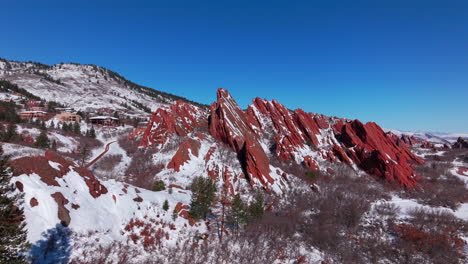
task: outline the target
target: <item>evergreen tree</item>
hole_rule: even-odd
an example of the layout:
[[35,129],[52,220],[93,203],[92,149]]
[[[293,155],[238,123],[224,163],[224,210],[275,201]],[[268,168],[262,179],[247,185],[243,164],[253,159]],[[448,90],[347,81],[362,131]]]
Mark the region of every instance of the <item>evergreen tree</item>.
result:
[[54,129],[55,128],[55,124],[52,120],[49,127],[49,128]]
[[53,140],[52,144],[51,149],[55,151],[57,150],[57,145],[56,140]]
[[172,219],[174,222],[177,218],[178,216],[178,213],[174,207],[174,209],[172,213]]
[[91,127],[90,131],[89,132],[89,137],[94,138],[96,138],[96,133],[94,127]]
[[42,130],[40,134],[36,140],[35,144],[34,145],[39,148],[49,148],[50,144],[50,141],[47,135],[45,130]]
[[215,197],[216,190],[216,186],[214,182],[210,178],[202,177],[196,177],[191,184],[192,196],[190,212],[189,213],[192,218],[196,220],[202,219],[206,219],[207,216],[210,212],[210,207]]
[[81,150],[80,154],[80,158],[81,166],[84,166],[86,161],[88,158],[90,154],[89,149],[89,148],[88,144],[85,144]]
[[75,122],[73,125],[73,133],[77,134],[81,134],[80,126],[78,122]]
[[259,193],[255,196],[254,201],[251,202],[248,209],[248,217],[253,220],[254,219],[260,218],[264,213],[264,199],[263,195]]
[[62,129],[62,130],[66,132],[69,131],[69,125],[65,122],[64,124],[63,122]]
[[169,205],[168,200],[165,200],[163,204],[163,209],[164,211],[168,211],[169,207]]
[[2,140],[6,142],[10,142],[14,141],[17,137],[18,136],[17,127],[15,124],[10,124],[7,128],[7,129],[4,135],[3,136]]
[[156,181],[155,181],[152,188],[153,191],[161,191],[166,189],[166,187],[164,181],[160,180]]
[[239,194],[236,194],[232,202],[231,207],[231,212],[229,216],[229,221],[238,229],[240,225],[246,222],[247,220],[247,207],[243,200],[241,198]]
[[140,121],[139,118],[133,118],[132,122],[134,127],[136,127],[134,128],[138,127]]
[[3,150],[0,145],[0,263],[26,263],[23,253],[26,249],[28,245],[26,241],[26,235],[23,210],[15,205],[22,200],[22,196],[20,194],[12,195],[15,189],[14,185],[11,182],[12,173],[7,166],[8,161],[8,157],[3,155]]

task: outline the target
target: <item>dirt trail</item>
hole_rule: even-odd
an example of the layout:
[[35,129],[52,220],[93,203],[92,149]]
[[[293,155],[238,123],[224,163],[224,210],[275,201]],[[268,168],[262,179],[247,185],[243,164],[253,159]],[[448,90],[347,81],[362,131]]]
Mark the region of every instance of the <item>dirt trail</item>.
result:
[[117,141],[113,141],[106,144],[105,150],[98,156],[86,165],[85,167],[88,168],[98,161],[101,158],[109,151],[110,147],[110,145],[116,142]]

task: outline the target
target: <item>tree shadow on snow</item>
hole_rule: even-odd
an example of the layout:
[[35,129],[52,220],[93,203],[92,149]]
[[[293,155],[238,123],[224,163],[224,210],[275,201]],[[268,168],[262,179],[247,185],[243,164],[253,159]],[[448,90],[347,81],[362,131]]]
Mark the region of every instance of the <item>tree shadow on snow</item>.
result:
[[48,230],[42,233],[42,239],[33,244],[30,251],[31,260],[33,264],[64,264],[69,262],[72,251],[71,242],[72,231],[68,228],[58,223],[55,227]]

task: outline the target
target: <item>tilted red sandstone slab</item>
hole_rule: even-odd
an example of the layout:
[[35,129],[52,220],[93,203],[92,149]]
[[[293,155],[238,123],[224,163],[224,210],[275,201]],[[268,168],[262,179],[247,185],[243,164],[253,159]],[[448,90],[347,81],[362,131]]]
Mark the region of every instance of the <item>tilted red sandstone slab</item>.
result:
[[186,136],[189,132],[193,131],[195,127],[206,125],[206,118],[203,110],[186,102],[178,101],[174,104],[167,108],[160,108],[152,115],[144,132],[140,145],[147,146],[153,144],[157,145],[165,143],[169,135],[175,134],[179,136]]

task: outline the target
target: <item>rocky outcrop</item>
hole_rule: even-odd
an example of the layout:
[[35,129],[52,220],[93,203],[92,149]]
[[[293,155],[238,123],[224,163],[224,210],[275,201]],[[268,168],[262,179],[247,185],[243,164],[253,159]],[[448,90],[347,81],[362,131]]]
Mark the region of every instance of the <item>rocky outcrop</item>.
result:
[[427,140],[418,138],[412,135],[408,135],[404,134],[399,137],[393,133],[391,132],[387,132],[386,134],[387,136],[392,138],[393,139],[397,146],[409,148],[416,147],[431,149],[435,148],[435,145]]
[[[245,177],[252,184],[259,183],[268,190],[277,181],[285,177],[276,178],[269,160],[273,155],[280,160],[274,163],[294,162],[314,170],[327,170],[319,167],[320,162],[342,162],[354,168],[360,168],[368,173],[409,188],[416,184],[417,176],[412,168],[413,164],[418,164],[424,162],[411,153],[408,148],[413,146],[432,147],[415,137],[398,137],[391,133],[386,133],[376,124],[371,122],[363,124],[358,120],[351,120],[310,113],[297,109],[293,111],[276,101],[255,98],[245,111],[241,109],[226,89],[219,88],[217,92],[217,101],[211,105],[208,116],[201,114],[193,106],[179,102],[167,109],[157,110],[145,132],[142,145],[163,144],[171,134],[187,137],[166,167],[179,171],[182,165],[190,159],[190,153],[198,157],[199,144],[213,144],[208,150],[202,153],[206,172],[212,179],[217,180],[224,174],[225,166],[220,160],[219,151],[223,144],[236,153],[243,173],[236,173],[233,178]],[[204,133],[206,126],[209,133]],[[197,133],[189,133],[197,129]]]
[[38,200],[34,197],[32,198],[31,198],[30,202],[30,206],[33,207],[40,205],[39,204]]
[[358,167],[373,175],[379,176],[389,181],[395,181],[406,187],[413,187],[416,183],[416,175],[410,164],[421,164],[423,161],[410,152],[405,146],[397,146],[393,139],[387,136],[383,130],[376,124],[372,122],[362,124],[358,119],[345,124],[342,128],[339,137],[343,144],[355,154],[350,156]]
[[168,163],[167,168],[171,168],[178,172],[179,171],[181,166],[190,159],[190,154],[195,156],[198,157],[199,153],[200,146],[201,146],[199,141],[194,140],[190,138],[188,138],[180,145],[176,153],[172,158],[170,162]]
[[69,210],[64,206],[70,202],[64,197],[62,193],[58,192],[57,192],[51,195],[55,200],[58,206],[58,217],[60,221],[61,224],[66,227],[70,225],[71,219],[69,212]]
[[193,131],[195,127],[206,125],[206,116],[204,119],[204,113],[202,109],[185,102],[179,100],[175,104],[170,106],[167,108],[158,108],[151,118],[144,132],[140,145],[144,146],[164,144],[166,141],[169,135],[175,134],[179,136],[186,136],[189,132]]
[[258,128],[258,122],[242,111],[227,90],[220,88],[217,92],[217,102],[212,104],[210,108],[209,125],[209,132],[215,138],[226,144],[236,152],[247,176],[251,183],[259,182],[267,188],[274,181],[270,176],[269,160],[266,154],[262,148],[255,133],[254,127]]
[[[78,167],[72,162],[63,158],[53,151],[47,151],[44,156],[36,156],[24,157],[11,161],[11,165],[13,169],[14,176],[18,176],[22,174],[30,175],[34,173],[38,175],[43,182],[50,186],[60,186],[56,179],[62,178],[72,170],[79,174],[85,181],[89,189],[90,194],[95,198],[99,197],[100,195],[109,192],[89,170],[83,167]],[[56,164],[53,168],[52,164]]]

